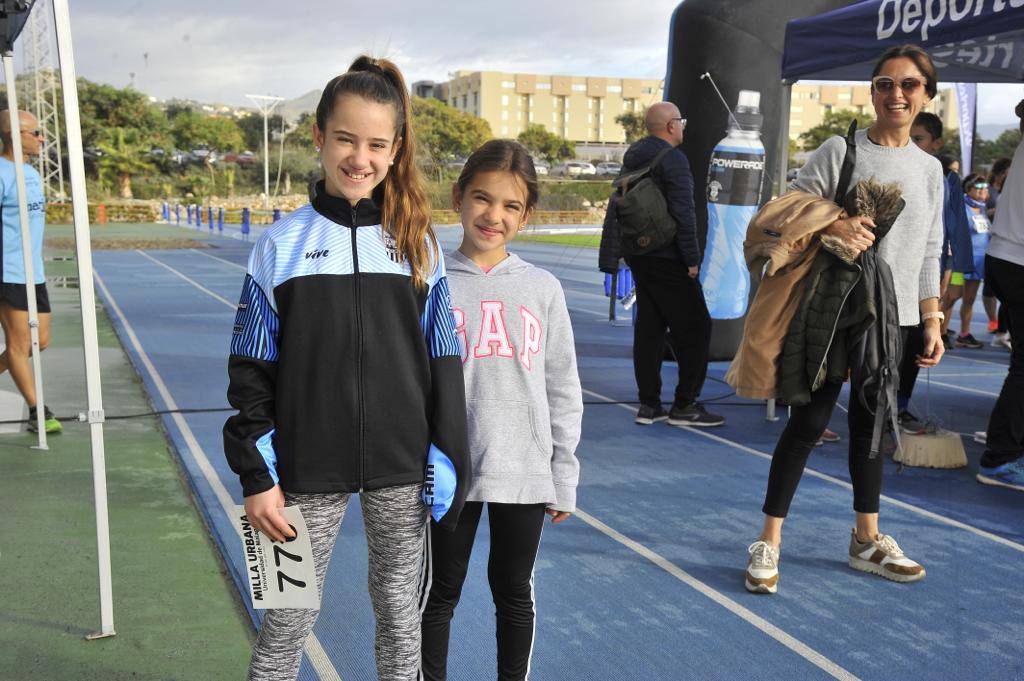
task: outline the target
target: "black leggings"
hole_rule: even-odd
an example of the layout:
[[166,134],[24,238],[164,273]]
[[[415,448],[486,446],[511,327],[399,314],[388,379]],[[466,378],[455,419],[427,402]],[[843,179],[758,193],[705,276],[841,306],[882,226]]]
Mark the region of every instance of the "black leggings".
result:
[[[535,606],[533,594],[533,572],[545,516],[545,504],[510,504],[488,503],[490,538],[488,577],[496,610],[497,628],[497,681],[524,681],[529,669],[535,630]],[[422,678],[428,681],[446,680],[450,623],[459,600],[483,507],[483,502],[466,502],[454,533],[439,529],[431,522],[432,583],[422,619]]]
[[[828,382],[813,394],[809,404],[794,408],[773,454],[763,512],[769,516],[785,518],[805,467],[808,456],[828,424],[842,387],[841,383]],[[848,415],[849,435],[849,470],[854,493],[854,510],[861,513],[878,513],[883,471],[883,454],[870,457],[874,422],[874,416],[862,405],[856,390],[851,388]]]

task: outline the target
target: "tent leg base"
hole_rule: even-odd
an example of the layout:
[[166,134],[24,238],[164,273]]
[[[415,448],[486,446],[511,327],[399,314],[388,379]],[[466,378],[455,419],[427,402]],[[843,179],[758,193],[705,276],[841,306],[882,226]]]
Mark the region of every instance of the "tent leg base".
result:
[[101,631],[89,634],[85,636],[85,640],[97,640],[116,636],[116,632],[112,630],[108,632]]

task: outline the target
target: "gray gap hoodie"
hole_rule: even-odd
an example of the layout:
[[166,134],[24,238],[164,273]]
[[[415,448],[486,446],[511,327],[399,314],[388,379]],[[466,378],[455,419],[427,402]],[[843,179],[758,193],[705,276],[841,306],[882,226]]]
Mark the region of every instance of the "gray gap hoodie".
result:
[[583,408],[571,326],[562,288],[554,275],[511,254],[487,273],[457,250],[446,255],[446,265],[455,319],[463,354],[472,474],[466,501],[531,504],[540,502],[560,511],[574,511],[579,464],[574,452],[580,439]]

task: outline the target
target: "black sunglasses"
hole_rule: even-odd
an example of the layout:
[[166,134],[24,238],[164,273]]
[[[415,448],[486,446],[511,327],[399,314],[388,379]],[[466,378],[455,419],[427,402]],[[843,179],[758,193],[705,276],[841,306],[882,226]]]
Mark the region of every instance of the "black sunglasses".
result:
[[903,78],[897,81],[889,77],[877,77],[872,80],[873,87],[876,91],[886,94],[893,92],[897,86],[906,94],[912,94],[925,84],[920,79],[913,77]]

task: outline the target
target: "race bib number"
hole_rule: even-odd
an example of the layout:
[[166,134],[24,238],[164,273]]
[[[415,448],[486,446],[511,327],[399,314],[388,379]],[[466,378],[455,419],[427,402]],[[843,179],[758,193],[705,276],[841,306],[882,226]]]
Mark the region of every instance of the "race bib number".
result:
[[234,521],[241,535],[246,578],[253,608],[258,609],[292,608],[299,609],[313,609],[319,607],[319,596],[317,588],[310,540],[304,520],[298,507],[294,506],[285,507],[280,511],[296,533],[295,539],[289,542],[275,542],[264,535],[249,523],[243,506],[237,506]]
[[972,216],[975,232],[979,234],[989,233],[990,229],[990,224],[986,215],[982,213],[983,214],[976,214]]

